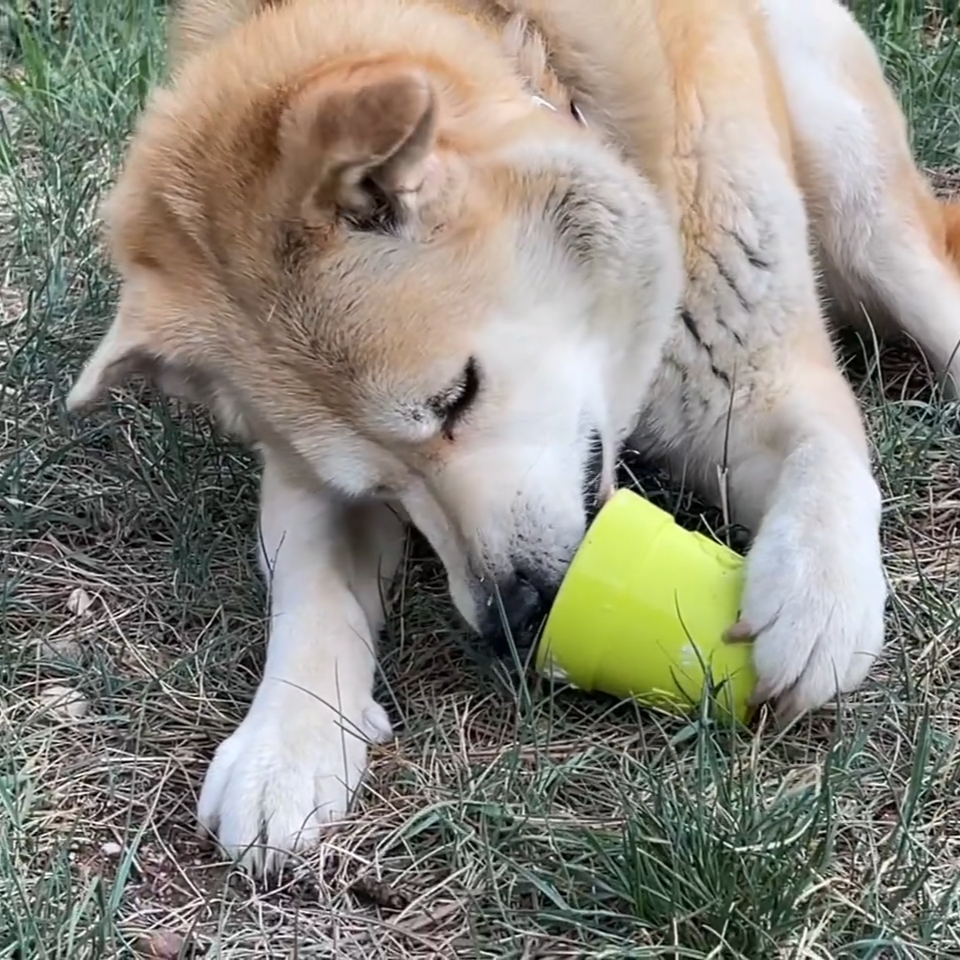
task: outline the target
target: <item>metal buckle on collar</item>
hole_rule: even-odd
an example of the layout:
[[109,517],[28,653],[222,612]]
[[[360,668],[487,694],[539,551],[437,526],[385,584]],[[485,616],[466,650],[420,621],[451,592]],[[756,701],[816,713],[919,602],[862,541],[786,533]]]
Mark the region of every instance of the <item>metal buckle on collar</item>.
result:
[[[576,102],[571,101],[570,111],[574,120],[584,127],[589,127],[582,112]],[[550,110],[553,112],[558,112],[557,107],[541,96],[536,94],[531,98],[535,104]]]

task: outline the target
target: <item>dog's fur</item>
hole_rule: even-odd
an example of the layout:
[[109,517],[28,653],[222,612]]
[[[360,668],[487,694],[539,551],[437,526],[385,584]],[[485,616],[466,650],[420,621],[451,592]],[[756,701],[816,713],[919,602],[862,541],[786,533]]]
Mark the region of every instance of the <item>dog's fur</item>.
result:
[[760,695],[792,717],[860,684],[882,646],[886,590],[879,545],[880,497],[857,404],[836,363],[821,303],[881,318],[913,336],[947,380],[960,384],[960,215],[935,200],[910,155],[905,124],[870,44],[845,9],[828,0],[184,0],[172,33],[173,78],[151,98],[105,210],[111,254],[124,282],[117,318],[75,384],[68,403],[86,407],[130,371],[148,372],[168,391],[197,397],[262,453],[261,558],[272,587],[270,639],[263,679],[246,719],[216,752],[202,792],[198,816],[226,848],[263,870],[343,814],[365,765],[367,741],[390,735],[388,718],[372,697],[382,589],[398,565],[406,516],[426,535],[446,566],[453,597],[467,622],[502,642],[505,625],[522,637],[546,608],[588,523],[594,469],[601,500],[611,492],[618,449],[627,442],[663,461],[713,499],[727,496],[732,515],[754,531],[738,634],[753,636]]

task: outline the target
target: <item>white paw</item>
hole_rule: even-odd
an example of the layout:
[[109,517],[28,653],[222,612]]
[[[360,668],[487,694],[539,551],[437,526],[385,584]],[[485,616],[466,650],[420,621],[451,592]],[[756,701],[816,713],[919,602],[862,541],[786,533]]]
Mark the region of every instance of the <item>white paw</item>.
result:
[[772,514],[766,518],[747,559],[746,582],[737,634],[755,636],[754,657],[758,682],[755,701],[774,700],[778,714],[787,721],[820,706],[841,692],[851,692],[861,684],[881,651],[884,638],[884,614],[887,591],[878,532],[879,494],[875,511],[869,501],[845,516],[835,510],[809,510]]
[[361,708],[339,716],[316,701],[294,693],[281,702],[256,702],[235,732],[218,747],[205,778],[198,806],[198,818],[203,828],[216,837],[221,847],[255,874],[266,874],[280,867],[290,852],[303,851],[316,843],[325,825],[344,817],[365,769],[368,743],[385,741],[393,734],[386,712],[371,699]]

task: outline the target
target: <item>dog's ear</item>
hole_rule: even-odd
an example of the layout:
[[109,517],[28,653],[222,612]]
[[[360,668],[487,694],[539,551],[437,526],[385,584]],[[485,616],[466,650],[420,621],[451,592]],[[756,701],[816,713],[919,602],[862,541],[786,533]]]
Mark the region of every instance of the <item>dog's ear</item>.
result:
[[372,212],[385,197],[401,209],[412,204],[434,166],[429,162],[435,147],[436,119],[436,95],[427,72],[413,62],[388,57],[378,60],[357,62],[309,76],[293,95],[280,123],[279,138],[283,176],[299,207],[297,214],[309,222],[328,219],[333,209],[360,216]]
[[96,404],[111,387],[121,382],[134,373],[142,372],[151,365],[150,353],[146,339],[136,324],[127,320],[122,305],[115,318],[93,353],[88,359],[68,395],[66,403],[68,409],[72,411],[84,410]]
[[166,359],[159,332],[145,324],[142,317],[122,297],[118,311],[110,327],[84,366],[68,395],[66,402],[69,411],[80,411],[90,408],[103,398],[110,388],[119,384],[134,375],[144,375],[166,394],[192,400],[198,399],[196,379],[186,364]]

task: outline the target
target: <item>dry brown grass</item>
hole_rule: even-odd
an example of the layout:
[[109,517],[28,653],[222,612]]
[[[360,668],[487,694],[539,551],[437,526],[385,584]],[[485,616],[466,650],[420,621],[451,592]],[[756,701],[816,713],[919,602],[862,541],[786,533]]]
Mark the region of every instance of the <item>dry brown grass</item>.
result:
[[[67,38],[39,28],[18,40],[16,72],[7,72],[0,129],[0,356],[0,563],[0,958],[207,957],[519,958],[608,957],[922,957],[958,953],[960,659],[953,655],[960,618],[960,434],[956,411],[936,398],[918,357],[899,347],[851,362],[874,432],[886,496],[885,543],[893,592],[889,651],[856,702],[821,712],[782,732],[763,720],[755,738],[697,721],[682,724],[597,698],[537,689],[503,675],[454,626],[434,564],[414,544],[398,586],[399,612],[384,643],[382,694],[401,736],[374,751],[369,781],[349,822],[274,889],[257,889],[194,837],[195,797],[211,752],[244,714],[262,654],[262,590],[252,562],[255,466],[245,452],[213,438],[203,417],[132,390],[92,419],[71,422],[62,411],[63,390],[110,309],[114,292],[99,260],[91,212],[104,177],[104,143],[118,151],[149,76],[158,74],[158,21],[150,5],[105,0],[94,16],[77,16]],[[872,24],[898,77],[924,153],[937,161],[960,140],[960,106],[939,80],[955,61],[945,48],[917,50],[880,17]],[[644,492],[695,526],[717,520],[653,473],[645,473]],[[957,172],[938,170],[944,190],[958,184]]]

